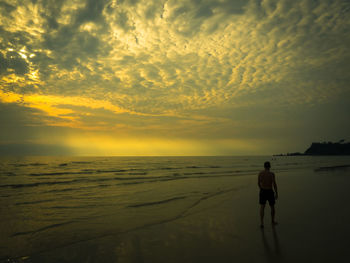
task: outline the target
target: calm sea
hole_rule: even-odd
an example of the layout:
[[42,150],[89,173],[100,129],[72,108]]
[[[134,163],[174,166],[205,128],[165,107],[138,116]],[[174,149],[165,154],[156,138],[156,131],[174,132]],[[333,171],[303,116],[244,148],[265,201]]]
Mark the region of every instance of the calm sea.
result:
[[308,156],[280,157],[263,156],[255,157],[240,157],[0,157],[0,229],[1,233],[0,244],[0,260],[11,258],[20,258],[40,252],[118,233],[125,233],[134,229],[177,219],[191,212],[199,203],[204,202],[212,197],[234,191],[243,187],[248,182],[240,179],[250,177],[255,180],[257,174],[262,168],[264,161],[271,161],[273,170],[278,175],[288,172],[303,169],[320,172],[345,166],[350,164],[350,157],[312,157]]

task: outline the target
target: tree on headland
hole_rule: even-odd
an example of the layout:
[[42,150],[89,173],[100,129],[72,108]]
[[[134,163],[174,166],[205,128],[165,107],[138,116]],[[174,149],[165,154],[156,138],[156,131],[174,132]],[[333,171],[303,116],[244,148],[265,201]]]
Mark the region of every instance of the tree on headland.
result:
[[350,155],[350,143],[346,142],[345,143],[345,139],[342,139],[337,142],[334,143],[329,141],[328,143],[327,141],[321,142],[313,142],[309,148],[303,153],[295,152],[294,153],[280,154],[277,156],[288,156],[309,155]]
[[343,143],[346,141],[343,139],[338,142],[334,143],[330,142],[318,143],[312,143],[310,147],[304,152],[304,155],[350,155],[350,143]]

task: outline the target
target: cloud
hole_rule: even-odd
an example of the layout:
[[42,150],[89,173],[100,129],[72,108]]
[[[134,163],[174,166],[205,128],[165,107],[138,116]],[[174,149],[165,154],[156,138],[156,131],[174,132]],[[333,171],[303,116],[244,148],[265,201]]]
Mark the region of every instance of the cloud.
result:
[[[59,153],[70,154],[69,148],[61,140],[71,132],[66,128],[46,126],[48,122],[60,122],[60,120],[51,116],[45,116],[40,110],[13,103],[0,103],[0,120],[1,124],[0,135],[0,154],[22,155],[23,154],[57,154]],[[20,150],[23,146],[23,151]]]
[[[50,117],[46,125],[66,126],[84,130],[116,130],[139,134],[143,132],[181,137],[190,137],[197,132],[209,137],[219,134],[228,138],[232,128],[236,129],[232,136],[243,138],[253,128],[261,132],[250,134],[250,138],[270,131],[255,112],[268,112],[279,111],[270,127],[289,127],[283,120],[292,111],[333,104],[349,93],[348,85],[350,65],[349,2],[344,0],[313,1],[269,0],[202,0],[180,1],[171,0],[79,1],[21,1],[2,1],[0,5],[0,79],[2,103],[15,103],[34,110],[39,110],[38,115]],[[17,96],[17,100],[7,101]],[[257,123],[254,127],[249,122]]]
[[11,72],[13,72],[18,75],[23,75],[27,73],[28,73],[28,64],[25,59],[22,58],[18,53],[9,51],[4,55],[0,53],[0,73],[1,75],[8,74]]
[[8,3],[4,2],[0,2],[0,11],[2,15],[7,15],[14,11],[15,9],[16,11],[16,7]]
[[73,153],[70,148],[65,147],[61,145],[39,144],[35,144],[31,143],[21,144],[12,143],[10,144],[0,144],[0,155],[11,156],[37,156],[54,155],[72,155]]

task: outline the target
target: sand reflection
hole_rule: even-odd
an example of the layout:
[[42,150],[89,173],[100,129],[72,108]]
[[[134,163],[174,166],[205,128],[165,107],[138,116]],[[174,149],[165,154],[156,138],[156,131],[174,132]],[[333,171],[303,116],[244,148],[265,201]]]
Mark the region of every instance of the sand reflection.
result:
[[282,256],[280,244],[276,227],[272,227],[272,232],[266,231],[263,227],[261,230],[262,241],[265,253],[269,261],[270,260],[277,260],[282,258]]

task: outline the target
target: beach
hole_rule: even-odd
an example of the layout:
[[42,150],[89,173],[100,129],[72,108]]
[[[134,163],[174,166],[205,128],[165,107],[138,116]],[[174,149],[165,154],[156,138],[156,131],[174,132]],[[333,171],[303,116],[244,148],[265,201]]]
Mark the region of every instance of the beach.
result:
[[[75,160],[46,159],[36,163],[31,159],[2,161],[1,202],[1,262],[330,262],[348,262],[347,237],[350,232],[350,207],[345,203],[349,199],[350,173],[348,157],[234,157],[225,157],[185,158],[145,159],[129,159],[116,166],[115,161]],[[274,227],[270,224],[269,206],[265,211],[265,227],[260,229],[257,178],[257,173],[265,160],[270,160],[277,179],[279,198],[276,203],[276,219],[279,224]],[[12,163],[21,164],[20,169],[10,168]],[[12,175],[4,175],[12,169]],[[78,174],[85,168],[85,173]]]

